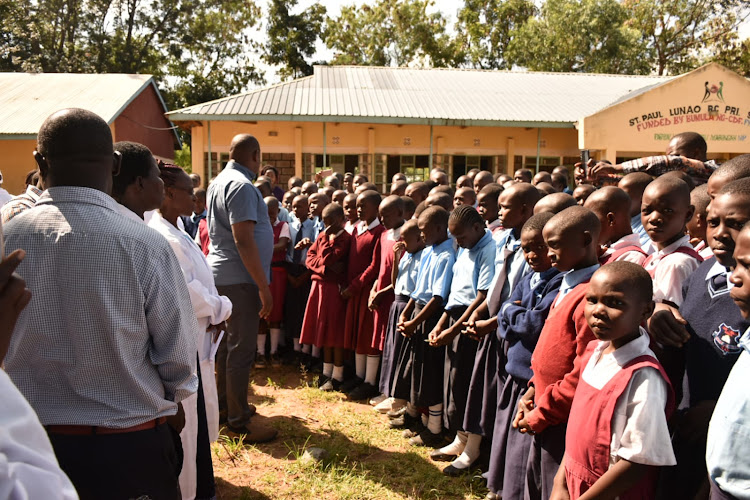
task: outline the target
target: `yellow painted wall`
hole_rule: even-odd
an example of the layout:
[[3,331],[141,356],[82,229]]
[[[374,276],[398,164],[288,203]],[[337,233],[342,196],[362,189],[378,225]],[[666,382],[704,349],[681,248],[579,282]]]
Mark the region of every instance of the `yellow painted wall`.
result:
[[[613,161],[616,156],[638,156],[651,153],[663,154],[672,136],[681,132],[698,132],[706,138],[710,158],[726,158],[732,155],[750,153],[750,83],[739,75],[717,64],[710,64],[681,76],[651,90],[585,118],[579,133],[579,141],[581,148],[606,151],[606,156]],[[716,86],[712,91],[706,92],[706,82],[709,87]],[[720,96],[717,91],[723,81],[723,88]]]
[[[406,125],[339,123],[330,122],[325,125],[325,153],[330,154],[369,154],[369,136],[372,130],[374,138],[374,152],[378,154],[405,155],[428,155],[430,150],[430,127],[425,125]],[[323,124],[318,122],[259,122],[211,121],[211,153],[228,152],[232,137],[239,133],[250,133],[259,139],[263,153],[295,153],[295,133],[299,128],[301,137],[300,149],[302,153],[322,154],[324,150],[324,139]],[[433,154],[501,156],[508,154],[508,139],[513,138],[514,155],[537,156],[537,129],[490,127],[435,127],[433,129]],[[542,129],[541,138],[543,145],[539,156],[578,156],[577,133],[574,128],[558,129]],[[193,170],[203,172],[202,162],[208,143],[208,125],[204,122],[192,128]]]
[[36,168],[36,164],[33,157],[33,152],[36,147],[36,140],[0,140],[0,171],[2,171],[4,181],[2,187],[12,194],[15,195],[22,193],[25,189],[25,177],[28,172]]

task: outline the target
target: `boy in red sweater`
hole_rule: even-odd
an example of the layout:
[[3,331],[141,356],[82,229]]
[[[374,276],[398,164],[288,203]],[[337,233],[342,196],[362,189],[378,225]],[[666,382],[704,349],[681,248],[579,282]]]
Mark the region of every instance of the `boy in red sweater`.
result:
[[[360,222],[353,231],[348,263],[347,286],[341,291],[341,296],[348,301],[344,328],[345,348],[355,351],[355,369],[356,377],[343,385],[341,390],[352,392],[351,399],[365,399],[377,396],[379,392],[377,388],[377,376],[380,359],[380,351],[372,348],[372,341],[374,329],[374,320],[373,313],[368,307],[369,294],[378,273],[380,262],[380,238],[385,229],[378,219],[381,196],[377,192],[368,190],[357,196],[357,212]],[[359,386],[365,386],[355,392]]]
[[527,467],[527,492],[530,499],[550,498],[553,480],[561,462],[565,447],[565,434],[568,416],[579,376],[574,370],[574,360],[585,352],[587,346],[594,336],[584,317],[585,295],[590,277],[598,268],[598,246],[600,227],[599,219],[588,209],[574,205],[555,215],[544,227],[543,234],[553,266],[565,274],[557,297],[551,308],[532,356],[531,365],[533,373],[529,388],[519,403],[519,409],[513,424],[520,432],[535,433]]

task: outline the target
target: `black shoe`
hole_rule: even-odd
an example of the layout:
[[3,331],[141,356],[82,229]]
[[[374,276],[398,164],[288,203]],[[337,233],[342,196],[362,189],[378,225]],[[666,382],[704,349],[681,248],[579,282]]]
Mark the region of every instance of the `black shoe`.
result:
[[329,378],[324,384],[319,387],[320,390],[326,392],[339,391],[341,386],[342,382],[332,378]]
[[439,448],[447,444],[444,434],[441,432],[436,434],[432,433],[429,429],[425,429],[416,436],[411,438],[409,441],[410,445],[415,446],[422,446],[434,448]]
[[341,391],[347,394],[356,388],[364,382],[364,380],[356,376],[348,380],[347,380],[342,384]]
[[453,466],[449,465],[442,471],[444,475],[451,477],[456,477],[471,473],[476,468],[478,460],[472,464],[468,467],[460,469]]
[[451,462],[457,458],[457,455],[453,454],[448,454],[441,452],[438,448],[430,453],[430,458],[435,461],[447,462]]
[[365,382],[353,390],[348,394],[350,400],[358,401],[361,400],[367,400],[376,396],[379,395],[379,391],[377,387],[369,383]]
[[408,414],[409,413],[405,413],[399,417],[392,419],[389,423],[389,427],[395,429],[408,429],[414,427],[418,424],[421,424],[421,416],[413,417]]
[[330,379],[331,378],[326,376],[322,374],[317,377],[317,387],[320,388],[327,383]]
[[281,358],[278,353],[272,353],[270,357],[271,366],[276,367],[282,366],[282,362]]
[[256,353],[255,364],[254,363],[255,368],[259,369],[263,369],[267,367],[267,364],[265,356],[259,353]]

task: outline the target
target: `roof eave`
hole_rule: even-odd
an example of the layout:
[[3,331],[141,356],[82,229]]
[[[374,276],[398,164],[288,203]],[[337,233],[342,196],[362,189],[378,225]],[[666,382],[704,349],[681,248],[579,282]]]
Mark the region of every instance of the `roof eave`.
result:
[[500,120],[464,119],[429,118],[368,116],[337,116],[315,115],[209,115],[205,114],[172,112],[166,114],[173,123],[190,122],[215,121],[275,121],[359,123],[413,125],[452,126],[466,127],[470,126],[487,127],[513,127],[536,128],[575,128],[576,121],[561,121],[557,122],[549,121],[522,121]]
[[37,140],[37,134],[23,133],[8,134],[4,133],[0,133],[0,140]]

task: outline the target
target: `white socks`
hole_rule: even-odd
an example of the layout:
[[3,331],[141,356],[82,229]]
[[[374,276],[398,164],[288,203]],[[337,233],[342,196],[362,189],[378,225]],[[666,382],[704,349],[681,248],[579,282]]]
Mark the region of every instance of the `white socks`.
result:
[[282,338],[282,332],[280,328],[270,328],[271,344],[271,353],[272,355],[277,353],[281,338]]
[[332,374],[332,378],[337,381],[342,382],[344,378],[344,367],[343,365],[341,366],[334,366],[333,369]]
[[468,437],[468,433],[462,431],[458,431],[454,440],[448,445],[440,449],[439,451],[444,454],[449,455],[455,455],[457,456],[462,454],[466,445]]
[[365,379],[367,368],[367,355],[363,354],[355,354],[355,372],[357,377],[361,379]]
[[464,469],[469,467],[476,461],[480,454],[480,447],[482,436],[477,434],[468,433],[468,437],[466,445],[463,452],[458,458],[451,463],[452,466],[458,469]]
[[333,363],[325,363],[324,361],[323,366],[323,375],[328,378],[331,378],[333,371],[334,367]]
[[442,403],[430,406],[429,407],[429,414],[427,426],[428,429],[431,433],[436,434],[440,433],[442,429]]
[[301,350],[301,345],[299,341],[299,338],[294,338],[293,341],[293,348],[294,352],[300,352]]
[[[312,346],[309,344],[304,344],[306,345],[302,345],[301,349],[302,353],[306,354],[310,354],[312,349]],[[298,339],[296,339],[297,341],[298,343]]]
[[316,358],[320,358],[322,349],[321,347],[313,345],[312,348],[312,356]]
[[265,356],[266,349],[265,351],[266,344],[266,340],[267,334],[257,334],[257,351],[259,355],[264,356]]
[[364,378],[365,382],[373,386],[377,386],[377,378],[380,361],[380,355],[367,355],[366,362],[366,374]]

